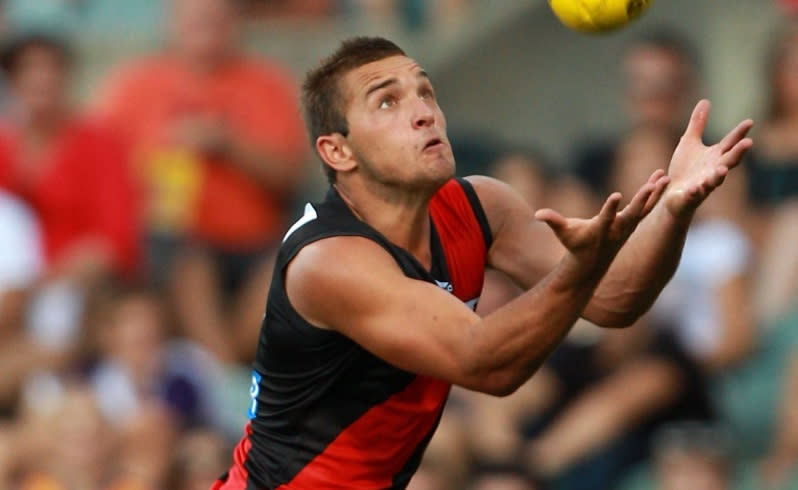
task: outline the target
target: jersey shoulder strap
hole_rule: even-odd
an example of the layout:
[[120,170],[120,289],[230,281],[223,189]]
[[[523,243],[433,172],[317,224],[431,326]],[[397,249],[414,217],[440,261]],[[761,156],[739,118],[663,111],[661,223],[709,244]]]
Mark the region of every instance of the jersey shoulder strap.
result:
[[463,301],[469,303],[479,297],[482,287],[488,251],[492,241],[492,235],[484,211],[476,193],[470,183],[463,179],[451,179],[436,193],[430,204],[430,212],[438,234],[448,270],[454,286],[454,294]]

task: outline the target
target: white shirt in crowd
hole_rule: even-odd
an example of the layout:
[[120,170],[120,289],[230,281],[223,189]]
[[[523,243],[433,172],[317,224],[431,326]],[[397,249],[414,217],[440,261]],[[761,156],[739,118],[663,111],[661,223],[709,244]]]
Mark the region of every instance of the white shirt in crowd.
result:
[[35,215],[23,202],[4,191],[0,191],[0,295],[7,290],[27,287],[41,274],[44,264],[40,232]]
[[745,272],[752,259],[752,246],[744,232],[734,223],[720,219],[694,223],[688,233],[680,264],[672,280],[666,287],[652,309],[652,317],[660,323],[673,328],[678,339],[691,355],[700,359],[716,350],[723,333],[720,309],[717,299],[718,290],[726,281]]

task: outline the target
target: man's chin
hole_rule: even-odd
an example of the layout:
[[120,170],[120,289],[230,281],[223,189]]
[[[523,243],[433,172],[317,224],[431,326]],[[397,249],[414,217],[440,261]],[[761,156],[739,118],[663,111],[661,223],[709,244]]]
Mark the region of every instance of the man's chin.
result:
[[428,191],[430,195],[434,194],[436,192],[451,179],[455,176],[455,169],[454,165],[451,165],[447,168],[435,169],[438,170],[434,174],[430,175],[422,182],[418,182],[418,187]]
[[432,182],[444,183],[450,179],[455,175],[455,169],[456,169],[454,161],[446,158],[439,158],[425,163],[425,166],[423,179]]

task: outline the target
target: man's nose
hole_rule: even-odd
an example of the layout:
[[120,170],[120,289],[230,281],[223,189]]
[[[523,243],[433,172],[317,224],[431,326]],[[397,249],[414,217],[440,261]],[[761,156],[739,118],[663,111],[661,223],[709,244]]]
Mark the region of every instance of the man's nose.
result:
[[435,117],[434,112],[427,102],[424,100],[419,98],[414,102],[413,123],[413,127],[417,129],[432,126],[435,121]]

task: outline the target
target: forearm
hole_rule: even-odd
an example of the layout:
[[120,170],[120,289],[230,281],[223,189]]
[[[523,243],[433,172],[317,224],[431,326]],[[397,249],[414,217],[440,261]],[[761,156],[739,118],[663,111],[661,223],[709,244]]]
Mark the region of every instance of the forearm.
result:
[[472,353],[471,376],[483,380],[488,392],[501,395],[511,393],[532,376],[565,336],[578,318],[591,296],[606,267],[596,267],[591,271],[574,272],[572,265],[567,263],[570,257],[566,256],[563,262],[533,288],[488,315],[473,330],[471,346]]
[[673,275],[679,263],[691,216],[674,218],[661,203],[640,224],[624,246],[596,290],[585,309],[585,318],[596,324],[607,327],[628,326],[648,310],[664,287]]

